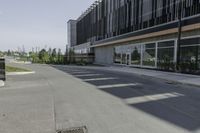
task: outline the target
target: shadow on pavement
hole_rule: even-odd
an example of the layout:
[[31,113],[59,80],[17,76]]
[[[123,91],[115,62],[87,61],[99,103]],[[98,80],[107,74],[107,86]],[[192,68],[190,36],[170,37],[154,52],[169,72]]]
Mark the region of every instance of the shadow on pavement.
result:
[[[79,68],[65,67],[54,66],[55,68],[72,75],[77,78],[84,80],[82,81],[96,86],[96,88],[100,90],[115,96],[125,101],[125,103],[131,107],[136,108],[151,115],[175,125],[190,131],[194,131],[200,129],[200,103],[197,101],[200,101],[200,89],[196,87],[192,87],[176,84],[167,84],[165,81],[153,79],[147,77],[143,77],[126,73],[120,73],[108,71],[100,70],[96,70],[83,68]],[[94,74],[93,76],[87,73]],[[109,80],[102,80],[107,78]]]

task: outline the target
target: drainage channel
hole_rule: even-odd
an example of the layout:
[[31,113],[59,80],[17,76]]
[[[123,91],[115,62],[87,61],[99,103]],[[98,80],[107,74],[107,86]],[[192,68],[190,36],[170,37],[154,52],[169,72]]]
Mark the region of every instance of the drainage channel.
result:
[[78,127],[66,129],[57,131],[56,133],[88,133],[87,127],[85,126],[81,127]]

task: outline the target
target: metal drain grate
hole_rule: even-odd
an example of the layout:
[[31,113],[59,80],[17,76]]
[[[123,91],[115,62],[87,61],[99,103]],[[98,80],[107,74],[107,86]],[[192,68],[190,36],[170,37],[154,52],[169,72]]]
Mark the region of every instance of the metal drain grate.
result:
[[57,133],[87,133],[87,129],[85,125],[84,127],[80,127],[67,129],[63,130],[57,131]]

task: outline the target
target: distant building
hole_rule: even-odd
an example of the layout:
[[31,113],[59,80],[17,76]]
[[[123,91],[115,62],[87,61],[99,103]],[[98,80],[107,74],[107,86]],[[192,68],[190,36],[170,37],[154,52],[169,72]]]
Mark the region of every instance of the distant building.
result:
[[68,37],[68,47],[72,47],[77,45],[77,40],[76,42],[77,38],[76,26],[76,22],[78,21],[74,20],[69,20],[67,24],[67,28],[68,34],[67,33]]
[[[76,44],[72,44],[76,51],[92,52],[95,54],[95,58],[94,62],[100,64],[111,64],[126,65],[135,67],[159,69],[163,69],[172,71],[175,70],[175,65],[177,64],[178,48],[180,48],[180,65],[183,71],[190,72],[200,72],[200,0],[98,0],[89,9],[76,20],[76,28],[75,32],[77,37]],[[181,28],[182,26],[180,46],[178,45],[179,25],[179,16],[181,16]]]

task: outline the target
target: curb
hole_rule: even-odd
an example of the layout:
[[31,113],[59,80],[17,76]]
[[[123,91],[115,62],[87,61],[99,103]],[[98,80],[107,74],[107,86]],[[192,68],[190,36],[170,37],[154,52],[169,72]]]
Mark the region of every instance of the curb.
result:
[[177,84],[184,85],[188,85],[196,87],[200,87],[200,85],[189,83],[179,81],[171,80],[163,78],[156,77],[147,75],[144,75],[136,74],[141,76],[150,77],[155,79],[159,79],[164,81],[168,84]]
[[35,74],[35,71],[30,71],[32,72],[9,72],[5,74],[8,76],[21,75]]
[[[177,84],[188,85],[196,87],[200,87],[200,85],[195,84],[191,83],[189,83],[178,81],[168,79],[164,78],[160,78],[155,76],[145,75],[145,74],[131,73],[134,74],[141,76],[150,77],[155,79],[159,79],[165,81],[167,83],[168,81],[168,84]],[[124,72],[126,71],[122,71],[120,72]],[[113,71],[114,71],[114,70],[113,69]],[[129,73],[129,72],[128,71],[128,73]]]
[[[131,74],[129,73],[134,74],[140,76],[151,77],[149,78],[159,79],[165,81],[167,83],[168,81],[168,84],[177,84],[188,85],[196,87],[200,87],[200,85],[195,84],[191,83],[184,82],[175,80],[172,80],[164,78],[154,76],[143,74],[136,73],[132,72],[123,71],[123,70],[110,69],[106,69],[106,70],[115,71],[127,73]],[[175,74],[180,76],[182,75],[180,74]],[[197,77],[196,74],[195,76]],[[184,73],[183,75],[185,75]]]
[[[131,73],[137,75],[141,76],[150,77],[155,79],[159,79],[165,81],[167,83],[168,81],[168,84],[177,84],[188,85],[196,87],[200,87],[200,85],[195,84],[191,83],[183,82],[182,81],[172,80],[164,78],[154,76],[142,74],[132,72]],[[122,71],[124,70],[120,71],[121,72],[125,72],[127,71]],[[117,70],[113,70],[111,71],[115,71]],[[131,72],[128,72],[126,73],[130,73]]]

